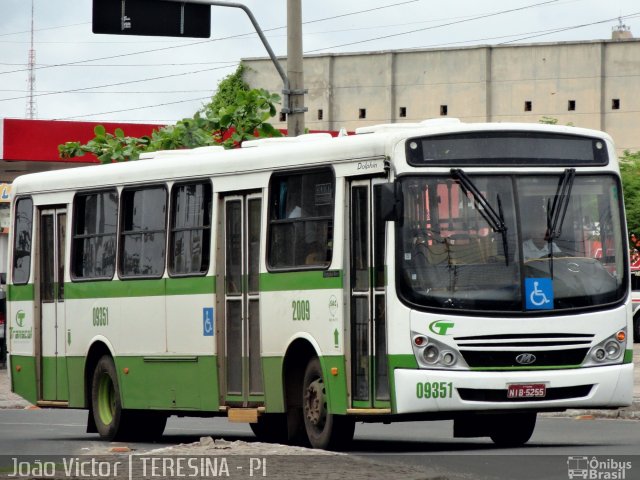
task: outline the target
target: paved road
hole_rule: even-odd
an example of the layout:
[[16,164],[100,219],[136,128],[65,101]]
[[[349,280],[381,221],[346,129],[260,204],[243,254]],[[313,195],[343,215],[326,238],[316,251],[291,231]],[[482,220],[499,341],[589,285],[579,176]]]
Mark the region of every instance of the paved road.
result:
[[[578,420],[571,418],[542,417],[531,441],[523,448],[506,450],[496,449],[488,439],[453,439],[451,422],[415,422],[386,425],[370,424],[358,424],[354,443],[349,454],[365,457],[379,463],[413,466],[430,472],[437,471],[447,476],[485,479],[510,478],[530,479],[549,478],[567,479],[567,460],[569,456],[584,456],[602,459],[617,458],[632,462],[635,467],[634,474],[627,474],[626,478],[640,478],[640,421],[613,419]],[[59,410],[26,410],[0,409],[0,452],[9,455],[68,455],[108,453],[114,444],[98,441],[96,435],[84,433],[87,412]],[[129,447],[140,453],[166,446],[195,442],[204,436],[254,442],[254,437],[246,425],[229,423],[224,419],[174,418],[170,419],[165,435],[161,442],[153,444],[129,444]]]
[[[439,474],[442,478],[511,479],[568,478],[567,463],[569,457],[583,457],[605,461],[612,458],[632,462],[633,469],[621,476],[608,478],[640,478],[640,420],[584,419],[545,416],[540,418],[532,440],[523,448],[506,450],[496,449],[489,439],[453,439],[451,422],[415,422],[386,425],[372,424],[359,424],[356,429],[355,441],[348,454],[373,460],[378,466],[382,463],[392,468],[410,468],[425,474],[414,478],[432,478]],[[97,435],[85,433],[87,412],[64,410],[25,410],[25,403],[7,391],[6,372],[0,373],[0,456],[0,467],[7,465],[12,455],[57,455],[108,454],[114,445],[97,439]],[[130,448],[139,453],[163,447],[194,442],[205,436],[250,442],[256,441],[247,425],[230,423],[223,419],[178,418],[172,417],[161,442],[153,444],[128,444]],[[636,365],[635,399],[640,401],[640,345],[636,345],[634,358]],[[358,464],[364,476],[365,469]],[[307,467],[301,462],[301,470]]]

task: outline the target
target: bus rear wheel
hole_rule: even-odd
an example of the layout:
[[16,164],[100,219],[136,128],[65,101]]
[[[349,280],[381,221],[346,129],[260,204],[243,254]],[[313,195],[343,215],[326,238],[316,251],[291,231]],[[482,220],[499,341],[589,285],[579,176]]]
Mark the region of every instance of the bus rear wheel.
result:
[[115,365],[111,356],[105,355],[98,361],[93,374],[91,394],[93,418],[100,437],[107,440],[122,440],[153,441],[162,436],[167,422],[167,414],[160,412],[141,410],[123,410]]
[[115,439],[122,433],[123,413],[116,371],[114,363],[110,356],[106,355],[101,357],[96,366],[92,377],[91,398],[91,404],[94,421],[100,437],[109,440]]
[[492,423],[491,431],[489,435],[494,444],[499,447],[508,448],[518,447],[523,445],[529,441],[535,429],[537,415],[536,412],[524,412],[522,413],[516,413],[496,415]]
[[321,366],[318,358],[314,357],[307,366],[303,382],[303,416],[305,428],[309,442],[313,448],[333,450],[340,450],[349,445],[353,438],[355,426],[353,419],[340,415],[328,413],[326,391]]

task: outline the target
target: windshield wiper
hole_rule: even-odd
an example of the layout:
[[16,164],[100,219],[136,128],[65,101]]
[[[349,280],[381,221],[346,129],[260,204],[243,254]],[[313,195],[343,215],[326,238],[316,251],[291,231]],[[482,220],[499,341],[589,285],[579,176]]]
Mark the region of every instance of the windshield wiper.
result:
[[559,180],[557,189],[551,207],[547,209],[547,240],[548,244],[550,265],[549,266],[551,279],[553,276],[553,240],[560,237],[570,199],[572,187],[575,179],[575,169],[565,169]]
[[569,204],[572,187],[575,179],[575,169],[571,168],[564,171],[559,181],[550,211],[548,209],[547,221],[549,230],[548,235],[551,240],[560,236],[566,213]]
[[489,225],[494,232],[500,232],[502,236],[503,246],[503,250],[505,257],[505,263],[508,267],[509,261],[507,235],[507,228],[504,220],[504,216],[501,199],[498,193],[497,198],[498,212],[493,208],[486,198],[462,169],[451,169],[450,173],[453,178],[459,181],[462,189],[465,194],[471,194],[474,199],[475,203],[479,205],[478,211]]

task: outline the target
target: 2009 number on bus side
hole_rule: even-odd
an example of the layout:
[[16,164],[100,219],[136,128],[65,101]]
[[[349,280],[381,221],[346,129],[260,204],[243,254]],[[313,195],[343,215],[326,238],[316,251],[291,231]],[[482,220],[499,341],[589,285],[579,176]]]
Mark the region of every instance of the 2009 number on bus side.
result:
[[310,320],[310,302],[307,300],[293,300],[292,303],[292,317],[293,321]]

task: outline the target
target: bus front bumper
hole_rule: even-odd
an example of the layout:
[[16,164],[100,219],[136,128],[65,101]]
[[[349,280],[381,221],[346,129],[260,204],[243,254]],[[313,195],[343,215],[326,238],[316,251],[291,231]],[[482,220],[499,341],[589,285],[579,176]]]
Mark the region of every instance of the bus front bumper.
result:
[[[513,371],[460,371],[395,369],[395,414],[412,413],[485,410],[534,409],[613,408],[631,405],[633,398],[633,363],[609,366],[561,370]],[[527,390],[541,396],[521,398],[513,398],[514,390]]]

